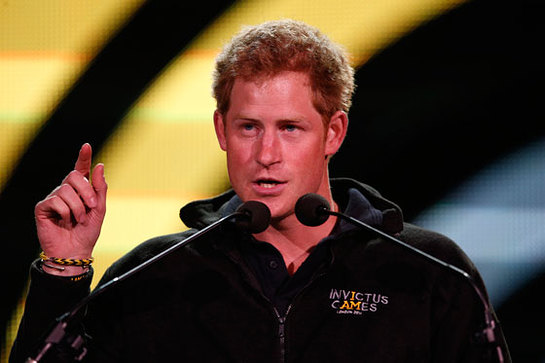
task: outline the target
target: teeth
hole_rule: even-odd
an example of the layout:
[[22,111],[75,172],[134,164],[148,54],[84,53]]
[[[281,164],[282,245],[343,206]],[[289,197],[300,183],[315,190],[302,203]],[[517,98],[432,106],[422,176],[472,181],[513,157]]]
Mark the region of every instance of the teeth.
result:
[[278,183],[276,182],[259,182],[259,185],[262,187],[267,188],[271,188],[275,187]]

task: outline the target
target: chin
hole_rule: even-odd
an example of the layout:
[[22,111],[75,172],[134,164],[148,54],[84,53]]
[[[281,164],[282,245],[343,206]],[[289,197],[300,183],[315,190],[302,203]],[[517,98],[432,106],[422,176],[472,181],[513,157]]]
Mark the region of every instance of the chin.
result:
[[290,216],[294,215],[294,210],[293,206],[290,208],[284,208],[280,209],[272,207],[268,207],[271,211],[271,221],[276,222],[283,220]]

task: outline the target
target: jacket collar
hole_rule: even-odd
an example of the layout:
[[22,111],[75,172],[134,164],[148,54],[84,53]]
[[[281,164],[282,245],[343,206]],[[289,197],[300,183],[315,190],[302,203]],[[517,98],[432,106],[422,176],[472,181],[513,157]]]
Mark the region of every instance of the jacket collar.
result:
[[[391,234],[399,233],[403,228],[403,217],[401,209],[395,204],[381,196],[374,188],[349,178],[335,178],[330,180],[333,197],[342,212]],[[180,211],[180,217],[187,227],[201,229],[222,217],[235,211],[242,202],[232,189],[211,198],[191,202],[183,207]],[[341,221],[336,228],[340,228],[340,231],[351,228]]]

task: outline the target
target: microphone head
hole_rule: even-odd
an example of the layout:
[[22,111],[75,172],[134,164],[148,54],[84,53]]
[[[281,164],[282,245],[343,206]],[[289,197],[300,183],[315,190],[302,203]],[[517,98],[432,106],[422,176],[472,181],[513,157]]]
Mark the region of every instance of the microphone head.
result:
[[247,201],[241,205],[237,208],[237,212],[243,213],[237,216],[235,222],[238,227],[247,231],[251,233],[259,233],[263,231],[268,227],[270,223],[271,215],[269,208],[263,203],[258,201]]
[[295,206],[295,213],[298,220],[303,224],[307,226],[318,226],[324,223],[329,217],[328,211],[331,209],[329,203],[323,196],[313,193],[308,193],[299,198]]

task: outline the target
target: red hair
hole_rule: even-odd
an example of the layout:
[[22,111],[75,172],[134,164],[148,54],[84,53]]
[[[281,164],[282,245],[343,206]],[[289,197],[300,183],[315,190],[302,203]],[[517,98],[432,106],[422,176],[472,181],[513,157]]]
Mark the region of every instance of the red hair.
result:
[[291,20],[268,21],[260,25],[243,28],[223,49],[216,60],[216,65],[213,77],[213,94],[217,103],[217,108],[220,113],[224,114],[228,111],[231,91],[236,78],[240,78],[248,81],[271,77],[283,71],[291,71],[302,72],[308,75],[314,96],[313,105],[326,121],[339,109],[348,113],[354,88],[354,71],[349,63],[347,54],[342,47],[334,43],[317,29],[299,21]]

